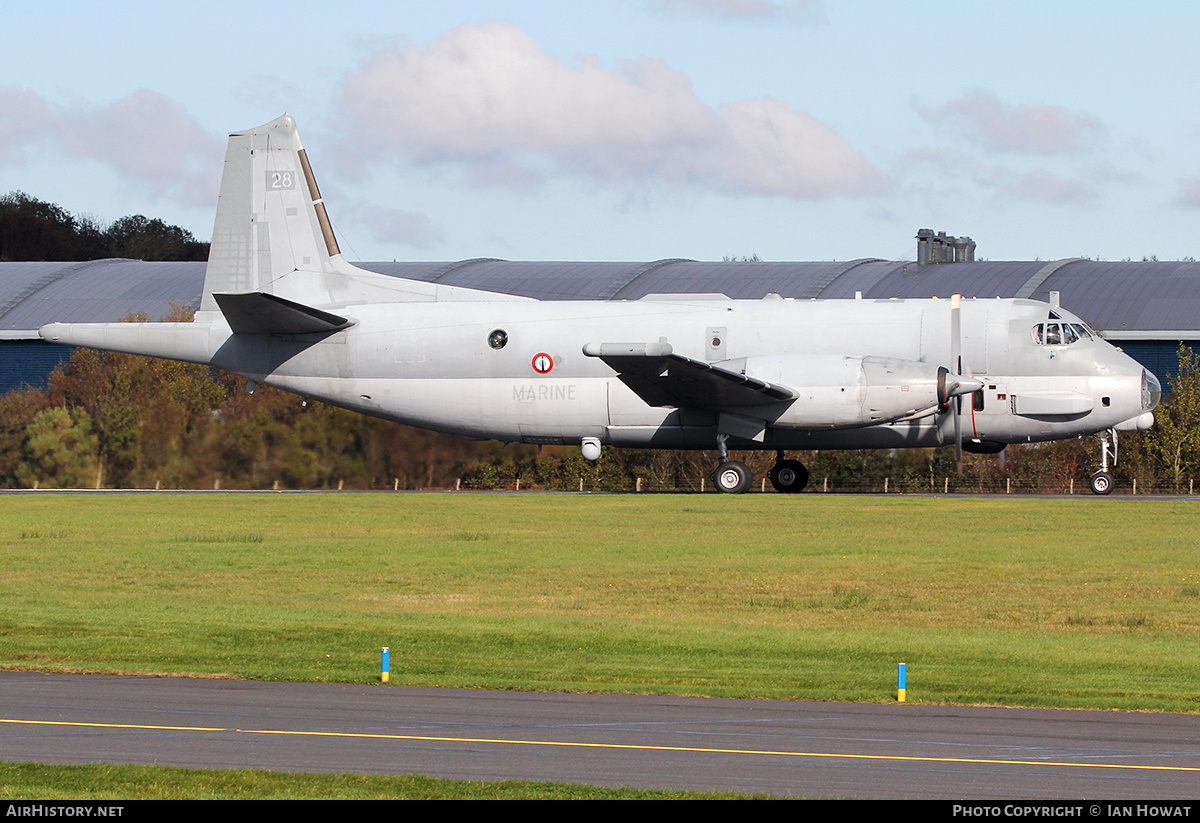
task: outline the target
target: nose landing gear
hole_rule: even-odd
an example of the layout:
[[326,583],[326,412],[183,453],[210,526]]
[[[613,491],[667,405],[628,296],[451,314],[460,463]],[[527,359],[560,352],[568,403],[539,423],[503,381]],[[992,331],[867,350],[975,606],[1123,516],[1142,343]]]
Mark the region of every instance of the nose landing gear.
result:
[[1115,478],[1109,470],[1109,460],[1110,454],[1114,465],[1117,460],[1117,433],[1115,429],[1109,429],[1094,435],[1101,444],[1101,465],[1099,469],[1090,479],[1089,485],[1092,492],[1098,495],[1106,495],[1111,493],[1115,484]]

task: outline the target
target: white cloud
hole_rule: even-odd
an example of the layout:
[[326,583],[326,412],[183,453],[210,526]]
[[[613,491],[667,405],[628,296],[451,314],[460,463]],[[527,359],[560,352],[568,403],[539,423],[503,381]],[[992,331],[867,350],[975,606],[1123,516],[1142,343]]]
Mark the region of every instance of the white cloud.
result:
[[442,244],[444,240],[442,228],[428,216],[418,212],[384,208],[347,199],[339,198],[335,216],[344,218],[367,231],[373,240],[392,246],[399,244],[412,248],[426,250]]
[[1066,177],[1046,170],[1034,170],[1021,175],[1005,187],[1004,191],[1021,199],[1030,200],[1055,205],[1085,205],[1093,203],[1098,199],[1098,193],[1095,188],[1084,180]]
[[985,198],[997,201],[1023,201],[1070,207],[1092,207],[1117,190],[1146,185],[1143,175],[1101,159],[1076,164],[1060,157],[1045,158],[1007,157],[1001,161],[957,148],[922,147],[904,151],[890,176],[897,181],[897,189],[941,199],[951,196],[966,196],[978,201]]
[[58,141],[69,154],[102,162],[114,169],[122,179],[153,194],[187,205],[211,207],[220,173],[223,143],[206,132],[199,122],[174,101],[156,92],[142,89],[106,107],[90,110],[72,110],[59,128]]
[[198,121],[172,100],[156,92],[143,89],[104,107],[56,107],[35,93],[0,88],[0,162],[18,162],[27,152],[40,148],[53,148],[70,157],[96,161],[110,168],[129,186],[185,205],[212,207],[220,174],[221,142],[207,134]]
[[54,120],[45,100],[36,93],[9,88],[0,88],[0,163],[6,164],[23,162],[31,150],[46,138]]
[[564,173],[626,186],[650,183],[669,187],[700,186],[721,191],[812,198],[870,193],[881,187],[877,170],[830,128],[779,100],[742,100],[714,109],[695,96],[690,79],[659,60],[644,58],[609,68],[588,56],[572,67],[545,52],[533,37],[510,23],[492,21],[454,28],[426,48],[407,46],[376,51],[343,85],[341,104],[361,162],[399,159],[408,163],[459,169],[475,182],[521,187]]
[[651,10],[673,16],[707,16],[721,19],[772,22],[786,22],[804,26],[814,26],[828,23],[824,3],[819,0],[794,0],[790,2],[776,2],[772,0],[647,0],[647,5]]
[[842,194],[864,194],[878,189],[881,181],[874,169],[838,135],[811,115],[796,111],[782,101],[767,98],[759,100],[743,100],[722,106],[721,111],[734,146],[720,153],[723,176],[728,181],[735,181],[753,192],[806,197],[827,197]]
[[944,127],[966,140],[979,143],[990,152],[1044,155],[1074,154],[1080,151],[1106,131],[1100,121],[1090,115],[1053,105],[1008,105],[993,92],[981,88],[965,92],[960,98],[935,108],[926,107],[914,99],[911,104],[920,117],[933,125]]
[[1200,176],[1184,177],[1179,180],[1179,195],[1178,200],[1179,204],[1189,208],[1200,208]]

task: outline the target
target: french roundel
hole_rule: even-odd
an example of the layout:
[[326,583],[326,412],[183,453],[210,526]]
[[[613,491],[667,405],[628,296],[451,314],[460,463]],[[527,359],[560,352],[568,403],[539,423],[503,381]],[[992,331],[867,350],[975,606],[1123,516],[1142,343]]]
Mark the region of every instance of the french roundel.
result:
[[535,355],[532,360],[532,366],[535,371],[540,374],[547,374],[553,369],[553,358],[548,354],[543,352]]

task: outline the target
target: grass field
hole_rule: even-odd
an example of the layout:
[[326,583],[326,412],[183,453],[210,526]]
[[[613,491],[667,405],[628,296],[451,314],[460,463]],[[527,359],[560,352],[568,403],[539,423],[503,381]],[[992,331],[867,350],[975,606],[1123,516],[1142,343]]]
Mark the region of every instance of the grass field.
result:
[[[117,766],[109,765],[53,766],[30,763],[0,763],[0,801],[65,799],[99,801],[148,800],[194,799],[368,800],[373,799],[404,800],[436,799],[465,800],[545,799],[552,800],[576,800],[753,799],[760,796],[722,792],[694,792],[622,788],[612,789],[592,786],[514,781],[494,782],[446,780],[416,775],[394,776],[338,774],[294,774],[245,769],[235,770],[203,770],[148,766]],[[10,816],[20,815],[20,808],[9,812]]]
[[909,702],[1200,711],[1200,506],[1182,501],[1078,498],[886,497],[752,495],[339,494],[137,495],[107,494],[0,496],[0,668],[378,683],[379,647],[391,647],[391,682],[411,685],[872,701],[894,700],[897,662],[907,662]]

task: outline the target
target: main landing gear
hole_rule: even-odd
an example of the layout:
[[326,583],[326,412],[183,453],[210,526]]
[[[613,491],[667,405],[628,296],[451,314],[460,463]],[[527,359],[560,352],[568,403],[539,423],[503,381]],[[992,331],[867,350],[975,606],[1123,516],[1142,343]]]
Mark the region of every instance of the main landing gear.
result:
[[720,458],[721,462],[713,474],[714,484],[718,492],[735,494],[747,492],[754,478],[746,465],[738,461],[731,461],[728,454],[727,441],[728,435],[720,434],[717,439]]
[[768,476],[773,487],[781,493],[798,493],[806,487],[809,477],[808,471],[801,461],[785,459],[780,451],[777,455],[777,461],[771,469]]
[[[720,436],[718,442],[721,462],[713,474],[714,485],[719,493],[742,493],[748,491],[753,480],[752,474],[745,464],[729,459],[725,436]],[[772,485],[778,491],[784,493],[797,493],[804,489],[808,481],[809,474],[806,468],[800,461],[785,459],[783,451],[778,451],[777,460],[768,475]]]
[[1114,465],[1117,461],[1117,433],[1115,429],[1109,429],[1094,435],[1101,444],[1101,465],[1099,469],[1090,479],[1089,485],[1092,492],[1098,495],[1106,495],[1111,493],[1115,484],[1115,478],[1109,470],[1109,462],[1110,454]]
[[746,465],[738,461],[732,461],[726,460],[719,465],[714,474],[713,478],[715,487],[719,492],[735,494],[746,492],[749,488],[753,479],[751,472]]

